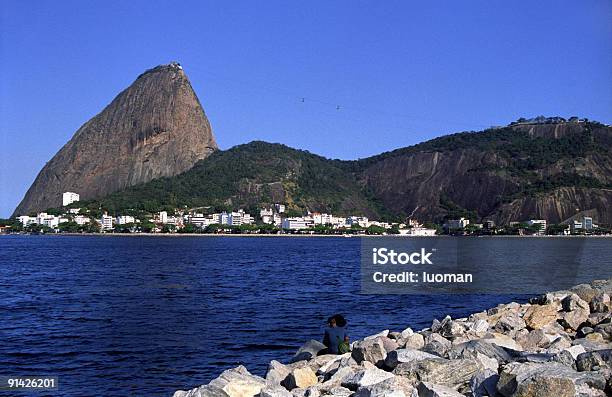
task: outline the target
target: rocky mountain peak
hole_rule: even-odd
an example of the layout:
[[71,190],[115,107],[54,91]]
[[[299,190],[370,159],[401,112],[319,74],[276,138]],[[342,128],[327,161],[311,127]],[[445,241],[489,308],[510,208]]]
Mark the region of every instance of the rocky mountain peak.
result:
[[47,208],[60,206],[62,193],[68,191],[79,193],[82,200],[101,197],[113,192],[160,177],[173,176],[188,170],[198,161],[205,158],[217,148],[210,124],[187,76],[178,62],[157,66],[142,73],[128,88],[123,91],[100,113],[81,126],[70,141],[45,165],[15,211],[16,215],[43,210]]

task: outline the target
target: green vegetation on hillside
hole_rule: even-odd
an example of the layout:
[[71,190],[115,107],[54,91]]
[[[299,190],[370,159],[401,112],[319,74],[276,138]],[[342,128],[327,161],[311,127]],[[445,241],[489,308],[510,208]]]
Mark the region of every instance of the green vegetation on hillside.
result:
[[509,168],[511,172],[518,173],[539,168],[556,162],[561,158],[583,157],[590,152],[606,152],[606,143],[601,141],[601,137],[593,134],[593,129],[604,127],[600,124],[595,122],[584,123],[584,131],[580,133],[570,134],[557,139],[550,139],[538,137],[531,137],[527,132],[515,130],[511,127],[493,128],[477,132],[462,132],[440,137],[408,147],[398,149],[367,158],[350,162],[350,168],[355,171],[364,169],[371,165],[385,159],[420,152],[445,152],[463,149],[470,149],[483,152],[494,152],[509,160]]
[[[610,152],[612,140],[608,129],[602,134],[603,125],[592,122],[569,125],[576,130],[557,138],[533,137],[523,130],[512,127],[494,128],[479,132],[465,132],[450,135],[364,159],[352,161],[331,160],[302,150],[293,149],[283,145],[256,141],[214,153],[194,166],[191,170],[172,178],[161,178],[85,204],[90,210],[129,214],[141,218],[142,214],[165,210],[172,212],[177,208],[189,208],[204,207],[206,212],[243,208],[256,215],[258,208],[277,202],[286,203],[288,215],[297,216],[308,210],[334,213],[340,215],[360,214],[386,221],[403,220],[407,214],[402,210],[390,211],[362,177],[367,168],[387,159],[423,152],[449,152],[459,150],[468,150],[483,154],[483,158],[496,158],[494,162],[474,165],[472,172],[479,178],[488,175],[499,176],[515,187],[494,199],[499,204],[523,197],[546,193],[561,187],[600,188],[612,188],[612,176],[601,177],[580,169],[575,165],[589,156],[596,155],[612,167]],[[441,189],[438,209],[448,218],[465,217],[474,220],[478,218],[478,208],[454,201]]]
[[385,215],[384,208],[363,191],[353,174],[339,166],[339,162],[323,158],[305,151],[293,149],[283,145],[257,141],[234,147],[226,151],[218,151],[198,163],[190,170],[176,177],[159,179],[112,194],[101,200],[85,203],[91,208],[103,208],[113,212],[128,210],[153,212],[183,206],[191,208],[208,206],[216,210],[225,210],[233,208],[252,208],[276,202],[286,203],[289,213],[301,214],[304,210],[317,211],[332,211],[339,214],[362,213],[379,217]]

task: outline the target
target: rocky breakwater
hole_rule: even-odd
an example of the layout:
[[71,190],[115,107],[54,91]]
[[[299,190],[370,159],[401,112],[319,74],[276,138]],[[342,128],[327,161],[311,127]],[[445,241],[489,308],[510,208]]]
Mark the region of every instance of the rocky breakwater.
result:
[[612,394],[612,305],[610,301],[612,283],[612,279],[575,286],[568,290],[549,293],[532,299],[526,304],[510,303],[501,305],[465,318],[434,320],[431,327],[416,332],[409,328],[399,332],[384,331],[352,343],[352,352],[341,355],[319,355],[324,347],[317,341],[308,341],[287,364],[271,361],[265,378],[250,374],[244,366],[227,370],[208,384],[188,391],[176,391],[174,397],[260,397],[325,396],[381,397],[524,396],[604,396]]

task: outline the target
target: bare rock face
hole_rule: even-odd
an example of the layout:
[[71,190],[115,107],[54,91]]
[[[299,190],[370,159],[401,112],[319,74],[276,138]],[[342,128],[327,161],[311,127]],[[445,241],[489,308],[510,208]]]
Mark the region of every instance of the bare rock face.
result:
[[208,119],[186,75],[177,62],[153,68],[140,75],[132,85],[122,92],[100,113],[80,127],[72,138],[43,168],[15,211],[16,216],[62,205],[62,192],[69,191],[79,193],[82,200],[97,198],[130,186],[146,182],[156,178],[176,175],[189,169],[198,161],[206,157],[217,148]]
[[[416,146],[397,150],[367,159],[365,167],[359,177],[384,206],[394,212],[409,214],[420,220],[443,219],[449,208],[461,208],[475,210],[480,217],[491,219],[501,225],[517,219],[547,219],[551,224],[590,216],[602,223],[612,223],[612,191],[607,187],[612,181],[612,128],[608,126],[592,126],[585,123],[551,124],[507,127],[482,133],[480,137],[490,137],[488,144],[480,140],[462,144],[461,140],[467,137],[475,138],[480,135],[451,135],[442,140],[432,140]],[[511,143],[518,138],[528,147],[538,147],[543,141],[556,147],[545,162],[532,156],[531,150],[517,155],[520,146]],[[531,194],[524,189],[533,182],[518,174],[516,170],[526,171],[540,179],[538,194]],[[578,155],[570,154],[560,155],[566,148],[575,147],[572,140],[583,141],[585,150]],[[527,164],[522,161],[529,157],[533,163]],[[581,181],[582,186],[569,180]]]

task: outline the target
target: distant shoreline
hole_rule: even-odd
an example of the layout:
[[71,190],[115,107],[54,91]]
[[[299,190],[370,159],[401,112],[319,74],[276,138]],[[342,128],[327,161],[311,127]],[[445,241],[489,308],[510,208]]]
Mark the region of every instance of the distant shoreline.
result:
[[345,235],[309,234],[249,234],[211,233],[57,233],[35,234],[27,234],[6,234],[1,236],[19,235],[22,236],[54,236],[58,237],[65,236],[117,237],[246,237],[253,238],[258,237],[269,238],[273,237],[306,238],[320,237],[329,238],[352,238],[371,237],[380,238],[384,237],[401,238],[449,238],[453,237],[460,238],[525,238],[535,239],[558,238],[612,238],[612,235],[577,235],[559,236],[551,235],[539,236],[531,235],[527,236],[509,235],[492,235],[470,236],[456,236],[448,235],[426,236],[394,235],[352,235],[345,237]]

